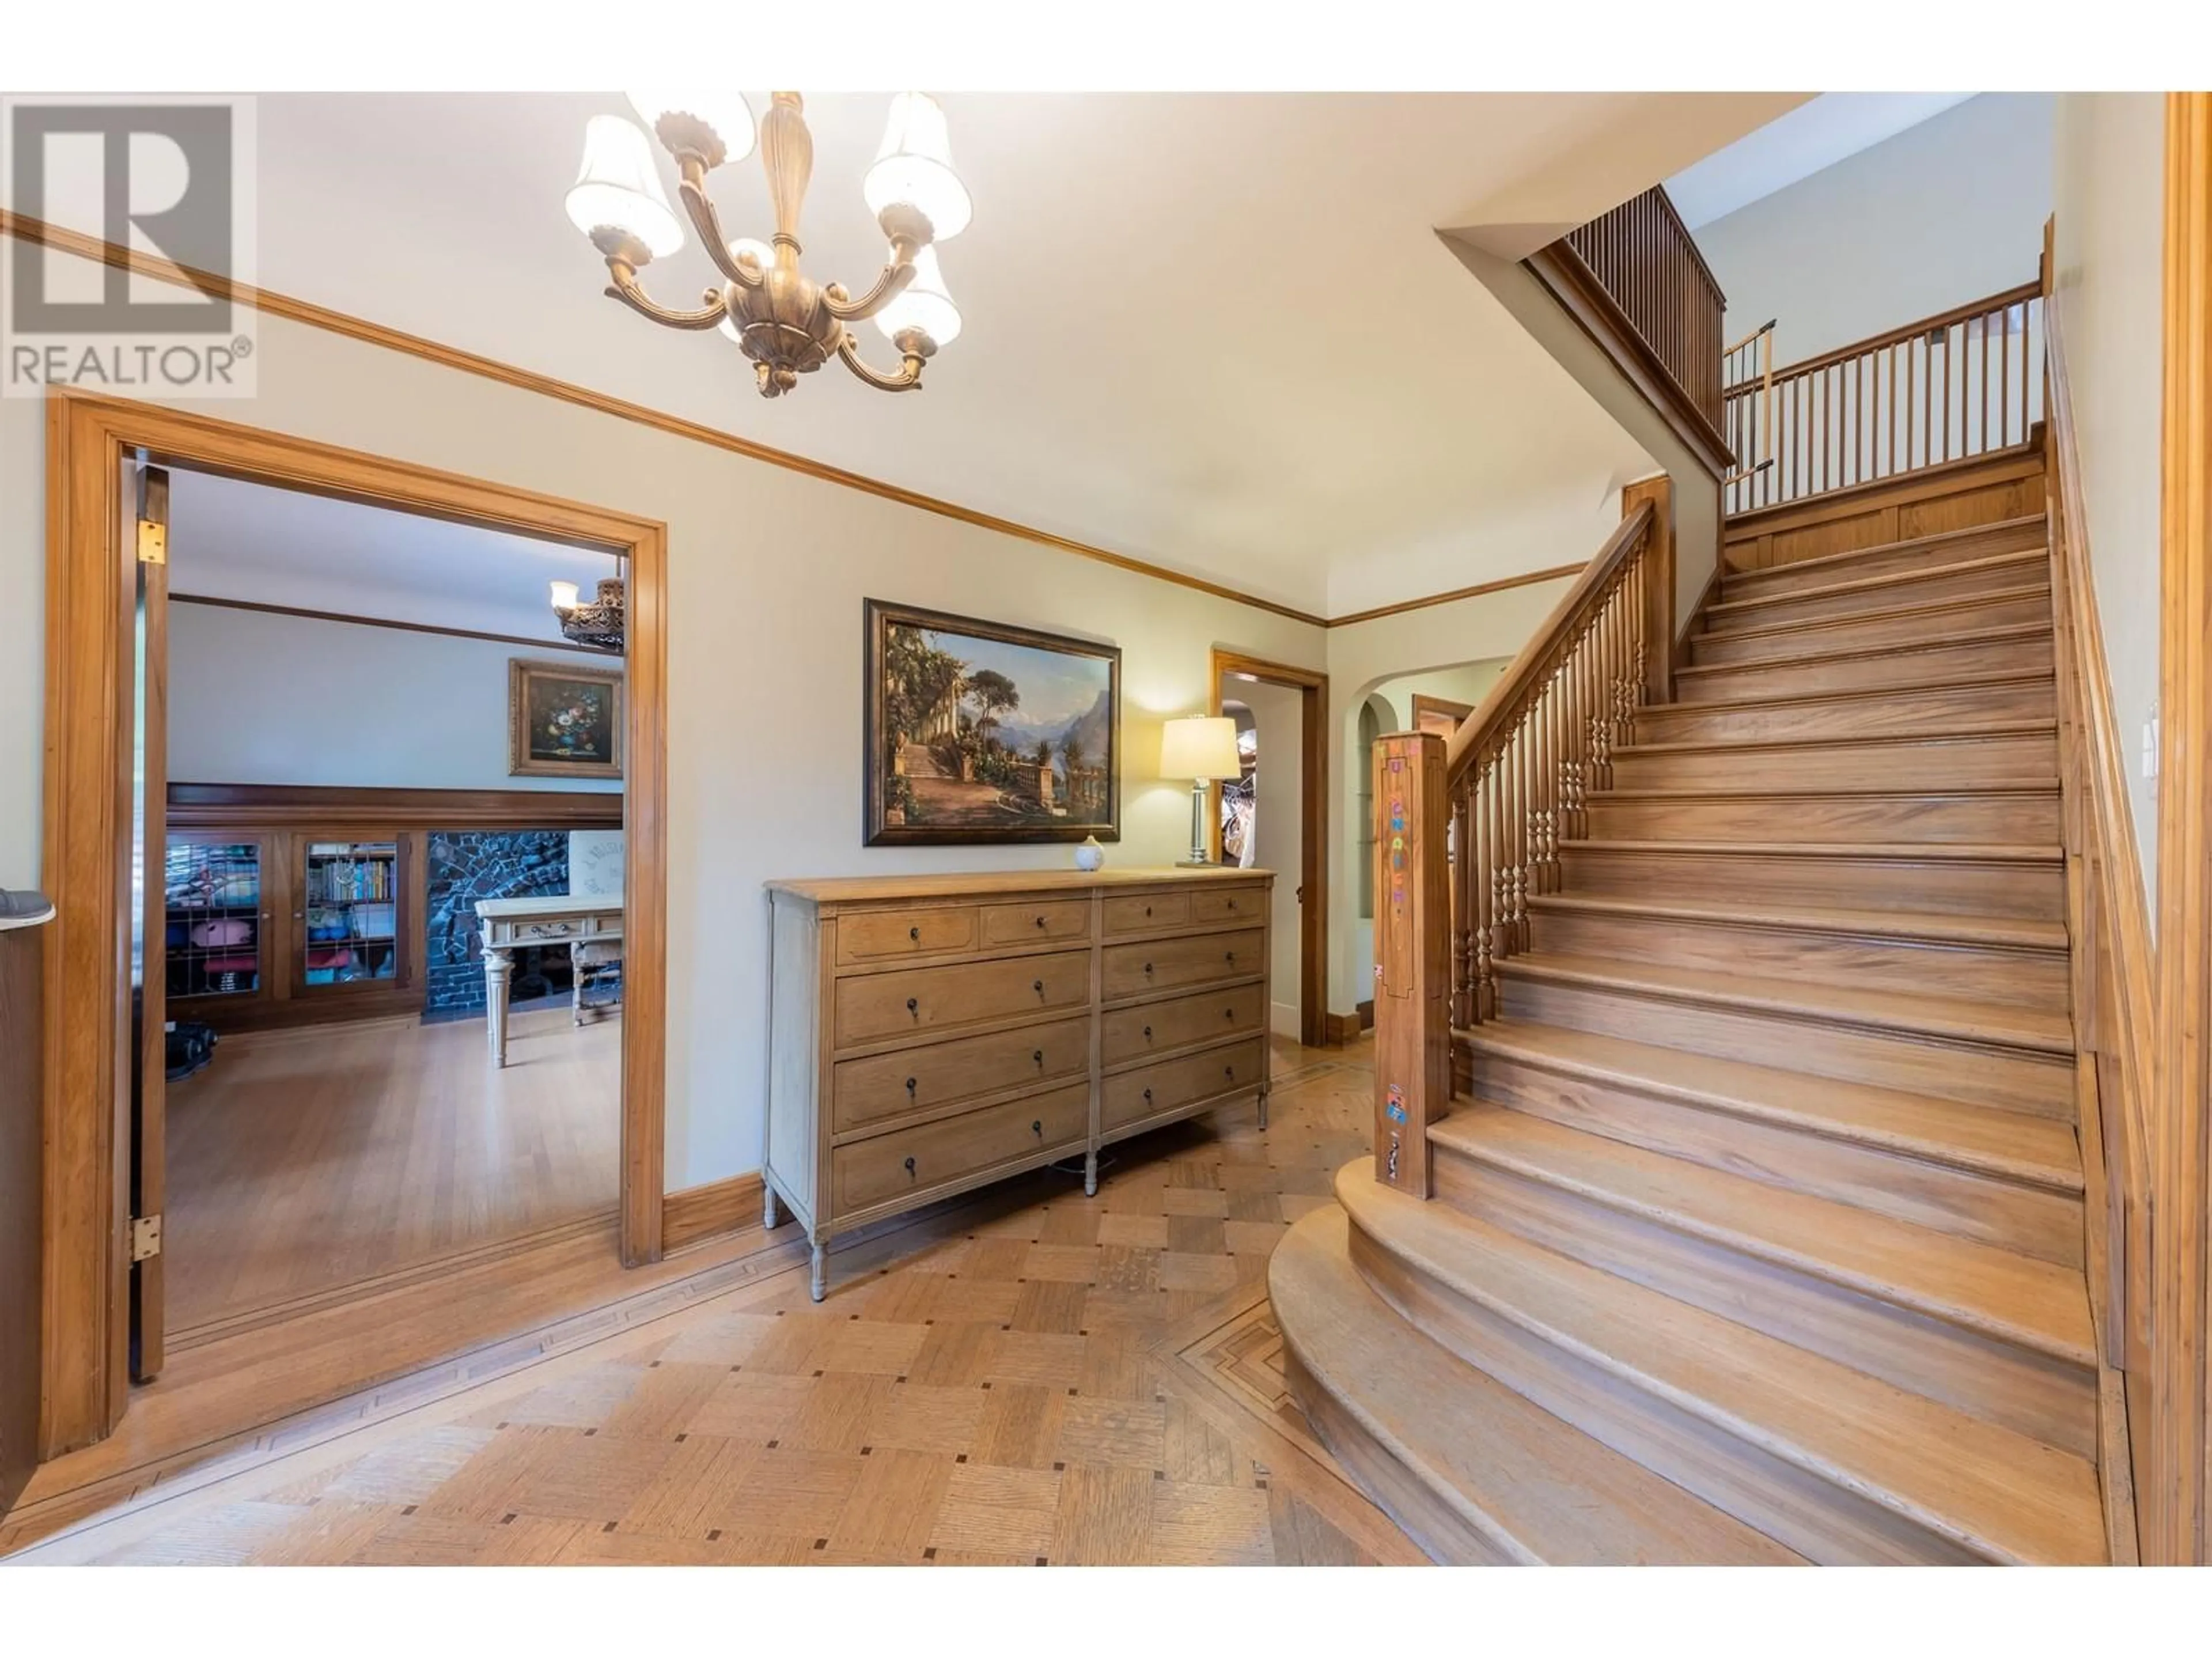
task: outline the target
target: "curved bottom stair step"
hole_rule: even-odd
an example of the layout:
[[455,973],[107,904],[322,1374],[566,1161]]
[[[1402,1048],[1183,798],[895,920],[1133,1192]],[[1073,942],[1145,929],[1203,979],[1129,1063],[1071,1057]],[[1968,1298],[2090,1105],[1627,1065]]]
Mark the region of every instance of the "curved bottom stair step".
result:
[[1340,1171],[1336,1191],[1349,1216],[1352,1259],[1365,1280],[1435,1342],[1583,1431],[1811,1559],[1835,1562],[2103,1563],[2106,1540],[2095,1468],[2087,1460],[1967,1415],[1748,1328],[1550,1251],[1493,1225],[1382,1188],[1364,1158]]
[[1270,1264],[1269,1285],[1295,1398],[1338,1460],[1431,1557],[1446,1564],[1680,1565],[1802,1563],[1802,1557],[1565,1423],[1429,1340],[1369,1289],[1350,1261],[1346,1217],[1329,1206],[1304,1217],[1280,1243]]

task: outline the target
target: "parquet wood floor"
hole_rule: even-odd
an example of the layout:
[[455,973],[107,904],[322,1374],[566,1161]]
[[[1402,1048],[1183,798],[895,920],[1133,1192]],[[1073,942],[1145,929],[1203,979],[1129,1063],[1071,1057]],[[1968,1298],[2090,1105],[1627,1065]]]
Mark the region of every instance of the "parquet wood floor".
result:
[[1046,1171],[834,1252],[830,1297],[817,1307],[787,1242],[765,1239],[757,1273],[725,1261],[632,1308],[610,1333],[403,1411],[235,1455],[216,1478],[161,1483],[33,1547],[18,1559],[156,1563],[1412,1564],[1420,1553],[1334,1469],[1285,1397],[1264,1289],[1267,1258],[1289,1223],[1328,1199],[1333,1170],[1365,1146],[1371,1084],[1364,1054],[1279,1046],[1272,1129],[1235,1110],[1122,1145],[1095,1199]]

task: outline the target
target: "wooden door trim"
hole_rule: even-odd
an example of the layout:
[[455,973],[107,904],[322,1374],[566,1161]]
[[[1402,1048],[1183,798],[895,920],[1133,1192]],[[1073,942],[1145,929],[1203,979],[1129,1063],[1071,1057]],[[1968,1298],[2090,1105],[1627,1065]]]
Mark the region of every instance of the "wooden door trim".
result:
[[2212,885],[2207,817],[2212,806],[2212,93],[2166,94],[2161,532],[2160,756],[2157,810],[2157,1024],[2150,1139],[2155,1199],[2150,1414],[2156,1474],[2141,1499],[2147,1561],[2199,1565],[2212,1559],[2212,1426],[2206,1370],[2212,1338]]
[[625,784],[627,939],[621,1169],[621,1253],[633,1266],[660,1256],[665,1149],[666,532],[661,522],[161,406],[55,387],[47,397],[47,605],[42,880],[59,914],[45,942],[48,987],[41,1111],[48,1150],[43,1224],[44,1401],[40,1439],[46,1458],[105,1437],[125,1405],[129,1112],[125,936],[131,823],[130,674],[121,597],[134,562],[114,498],[123,457],[141,451],[160,462],[614,551],[629,560],[629,672]]
[[[1325,673],[1216,647],[1211,652],[1208,712],[1217,717],[1222,713],[1221,683],[1224,673],[1245,674],[1260,682],[1299,690],[1302,699],[1302,775],[1300,885],[1304,889],[1300,917],[1300,1041],[1309,1047],[1324,1047],[1328,1040],[1328,680]],[[1216,858],[1219,853],[1218,785],[1210,790],[1207,831]]]
[[1420,731],[1423,715],[1442,715],[1450,718],[1455,723],[1463,721],[1474,712],[1475,706],[1416,691],[1411,696],[1410,713],[1413,729]]

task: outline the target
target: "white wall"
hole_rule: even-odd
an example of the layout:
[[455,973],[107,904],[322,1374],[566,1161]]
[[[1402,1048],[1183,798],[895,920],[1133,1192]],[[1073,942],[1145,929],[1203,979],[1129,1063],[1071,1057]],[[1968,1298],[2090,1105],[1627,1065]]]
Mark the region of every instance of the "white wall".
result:
[[2054,276],[2075,425],[2094,578],[2116,721],[2146,889],[2155,896],[2156,784],[2143,778],[2139,763],[2142,729],[2158,697],[2160,665],[2160,566],[2164,161],[2164,100],[2160,94],[2067,94],[2058,99],[2055,137]]
[[606,659],[479,641],[188,604],[174,604],[170,610],[168,774],[177,781],[474,789],[620,789],[620,783],[509,776],[507,739],[508,662],[517,657],[600,667],[616,665]]
[[1397,720],[1395,731],[1413,730],[1413,698],[1417,695],[1479,707],[1486,695],[1510,664],[1510,656],[1503,656],[1386,679],[1372,689],[1389,703]]
[[[1321,629],[998,533],[273,316],[259,321],[259,397],[213,410],[225,418],[665,520],[670,533],[668,1182],[681,1188],[757,1167],[760,1160],[768,948],[762,882],[775,876],[1062,866],[1068,848],[861,848],[861,599],[874,596],[1120,641],[1123,648],[1123,839],[1107,851],[1115,865],[1170,865],[1186,850],[1188,787],[1158,779],[1160,719],[1204,705],[1213,646],[1301,665],[1325,665]],[[40,629],[31,626],[0,653],[0,885],[34,885],[39,868],[43,678]],[[0,587],[27,617],[42,615],[44,583],[43,410],[35,400],[0,401]],[[825,378],[805,395],[824,398],[870,395]]]
[[1727,338],[1738,337],[1775,319],[1775,362],[1778,368],[2035,278],[2045,220],[2051,211],[2053,98],[2046,94],[1990,94],[1979,96],[1698,229],[1694,238],[1727,296]]
[[1252,865],[1275,872],[1271,914],[1270,1019],[1273,1030],[1294,1038],[1300,1036],[1302,945],[1298,890],[1303,863],[1302,808],[1304,787],[1302,759],[1303,694],[1294,687],[1224,679],[1223,696],[1242,702],[1249,709],[1257,746]]

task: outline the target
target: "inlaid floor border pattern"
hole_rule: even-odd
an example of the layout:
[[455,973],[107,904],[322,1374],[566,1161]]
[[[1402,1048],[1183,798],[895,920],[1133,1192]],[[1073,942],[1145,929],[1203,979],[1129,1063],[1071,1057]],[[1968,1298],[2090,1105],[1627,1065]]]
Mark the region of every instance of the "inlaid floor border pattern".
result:
[[1123,1144],[1095,1200],[1050,1173],[1025,1177],[836,1250],[829,1300],[809,1302],[799,1243],[756,1235],[752,1251],[270,1426],[211,1456],[122,1474],[18,1560],[165,1563],[575,1563],[963,1565],[1417,1563],[1420,1553],[1334,1466],[1284,1394],[1265,1278],[1267,1257],[1291,1220],[1328,1202],[1333,1170],[1365,1148],[1372,1078],[1363,1054],[1280,1046],[1270,1131],[1234,1109]]

